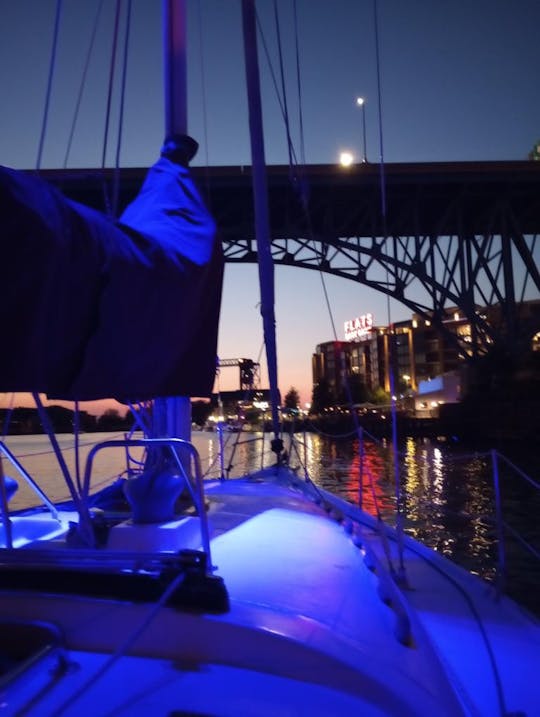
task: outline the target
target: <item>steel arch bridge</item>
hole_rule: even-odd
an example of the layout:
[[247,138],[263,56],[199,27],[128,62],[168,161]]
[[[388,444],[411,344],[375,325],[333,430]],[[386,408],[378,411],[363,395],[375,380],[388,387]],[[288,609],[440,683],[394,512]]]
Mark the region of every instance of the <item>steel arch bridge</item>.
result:
[[[540,163],[505,163],[418,165],[387,165],[381,181],[380,167],[360,165],[347,173],[329,167],[312,167],[307,177],[297,178],[287,196],[280,186],[281,176],[269,174],[270,213],[272,222],[272,252],[274,263],[327,272],[357,282],[388,295],[410,308],[412,312],[437,325],[466,357],[483,355],[493,348],[520,352],[540,329],[540,304],[536,313],[523,309],[523,300],[540,297]],[[252,216],[243,215],[231,236],[224,232],[225,257],[230,262],[257,261]],[[471,323],[472,337],[460,336],[447,330],[445,322],[450,309],[457,309]],[[385,217],[380,206],[384,185],[386,208]]]
[[[267,176],[272,252],[274,263],[330,273],[387,294],[439,327],[465,356],[481,356],[496,347],[506,352],[521,351],[540,329],[540,301],[525,313],[524,299],[540,299],[540,162],[514,162],[390,164],[382,166],[364,163],[346,170],[332,165],[311,165],[295,172],[285,166],[269,166]],[[220,229],[226,262],[257,262],[250,167],[192,168]],[[100,208],[103,181],[111,181],[112,169],[103,173],[93,170],[51,170],[42,174],[60,185],[69,196]],[[120,189],[121,206],[132,198],[144,179],[145,169],[122,170]],[[444,320],[449,309],[457,308],[472,326],[472,337],[466,339],[446,330]]]

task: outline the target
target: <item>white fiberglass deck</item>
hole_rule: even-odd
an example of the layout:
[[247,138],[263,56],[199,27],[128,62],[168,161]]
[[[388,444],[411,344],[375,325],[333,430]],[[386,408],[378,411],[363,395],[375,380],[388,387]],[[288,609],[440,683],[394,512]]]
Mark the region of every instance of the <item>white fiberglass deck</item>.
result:
[[[413,716],[478,715],[486,717],[503,714],[495,683],[500,676],[506,708],[533,717],[538,691],[534,677],[540,651],[535,654],[538,630],[512,603],[498,606],[488,599],[486,586],[413,541],[406,540],[405,560],[410,587],[394,594],[392,608],[379,597],[388,595],[384,555],[374,542],[373,522],[362,513],[352,533],[306,495],[302,486],[290,476],[209,483],[207,493],[213,566],[226,583],[231,609],[223,614],[202,614],[165,607],[154,612],[153,604],[81,596],[0,590],[0,609],[3,619],[47,621],[60,628],[71,667],[55,678],[49,670],[32,669],[5,694],[11,713],[93,715],[92,706],[103,706],[101,714],[130,715],[314,715],[345,714]],[[113,552],[135,546],[142,552],[197,547],[199,518],[187,517],[164,525],[133,525],[130,521],[113,528],[109,543]],[[412,638],[406,646],[397,639],[398,614],[404,613],[412,628]],[[380,558],[375,572],[368,568],[362,544],[368,547],[370,557]],[[489,659],[484,630],[496,655],[498,673]],[[77,700],[61,713],[53,709],[77,693]],[[119,649],[122,654],[100,675],[100,669]],[[471,619],[471,599],[483,621]],[[145,628],[132,645],[130,640],[144,624]]]
[[[356,669],[375,684],[379,682],[398,694],[410,696],[420,714],[426,711],[430,700],[443,693],[451,715],[455,706],[437,662],[423,644],[423,635],[418,631],[413,646],[401,645],[396,636],[396,613],[378,597],[378,579],[366,566],[363,553],[338,522],[328,518],[326,512],[301,496],[272,483],[256,483],[248,486],[242,481],[229,481],[208,492],[212,500],[221,498],[225,507],[229,495],[234,506],[234,495],[240,496],[239,512],[249,494],[258,507],[250,506],[251,517],[212,541],[212,558],[229,591],[232,609],[230,619],[294,640]],[[281,507],[266,509],[267,504]]]

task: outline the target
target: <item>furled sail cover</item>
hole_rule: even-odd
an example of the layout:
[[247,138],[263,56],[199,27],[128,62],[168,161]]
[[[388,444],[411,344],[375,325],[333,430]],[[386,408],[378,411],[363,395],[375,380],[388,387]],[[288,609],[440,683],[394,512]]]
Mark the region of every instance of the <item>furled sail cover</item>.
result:
[[1,291],[0,296],[0,391],[38,391],[55,398],[86,400],[111,397],[124,401],[174,395],[208,396],[212,389],[216,365],[216,347],[223,272],[223,257],[213,221],[204,206],[187,169],[162,157],[149,171],[141,191],[116,224],[98,212],[70,200],[36,176],[0,167],[0,212],[2,218],[0,240]]

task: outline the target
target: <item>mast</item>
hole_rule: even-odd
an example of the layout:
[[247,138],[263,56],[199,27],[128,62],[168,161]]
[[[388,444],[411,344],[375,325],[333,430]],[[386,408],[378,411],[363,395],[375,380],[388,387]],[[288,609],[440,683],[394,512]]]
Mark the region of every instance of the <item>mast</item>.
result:
[[[186,59],[186,0],[163,0],[162,10],[163,16],[164,86],[165,136],[172,134],[185,134],[187,130],[187,82]],[[176,397],[159,398],[154,400],[153,428],[155,437],[177,437],[189,441],[191,437],[191,403],[189,397]]]
[[283,445],[279,435],[279,414],[278,410],[280,402],[277,374],[277,360],[274,303],[274,267],[271,254],[266,170],[262,121],[262,113],[256,31],[255,0],[242,0],[242,10],[245,60],[251,146],[256,237],[258,252],[258,266],[264,336],[268,369],[271,399],[271,409],[274,438],[272,442],[272,449],[276,454],[279,463],[280,455]]
[[187,133],[187,81],[186,58],[186,5],[185,0],[163,0],[163,39],[165,131],[166,136],[173,133],[182,134]]

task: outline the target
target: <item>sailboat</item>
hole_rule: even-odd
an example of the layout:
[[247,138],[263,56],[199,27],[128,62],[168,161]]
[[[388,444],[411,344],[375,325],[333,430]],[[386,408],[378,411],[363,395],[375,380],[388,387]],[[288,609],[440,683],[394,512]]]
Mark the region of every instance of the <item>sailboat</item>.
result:
[[[274,395],[272,464],[251,474],[203,481],[199,454],[189,440],[174,433],[166,419],[153,431],[140,421],[146,437],[109,440],[92,447],[82,475],[74,481],[66,470],[72,501],[55,506],[2,443],[3,464],[10,464],[43,500],[39,508],[11,512],[9,502],[18,485],[13,478],[2,475],[0,497],[2,521],[0,560],[1,709],[5,715],[51,715],[358,715],[377,716],[539,715],[540,626],[530,613],[439,554],[297,474],[287,463],[279,430],[278,401]],[[105,395],[144,401],[151,394],[167,402],[171,385],[190,396],[189,364],[182,364],[184,353],[172,360],[178,371],[140,383],[134,370],[132,382],[97,384],[91,365],[100,357],[98,344],[87,353],[73,350],[60,371],[28,373],[13,381],[17,388],[78,399]],[[242,7],[253,158],[254,189],[260,257],[263,315],[271,386],[277,392],[271,267],[265,213],[264,158],[260,116],[254,0],[242,0]],[[121,487],[127,500],[112,507],[92,490],[92,469],[97,453],[143,449],[150,458]],[[151,274],[146,246],[136,223],[112,228],[123,250],[115,265],[139,265]],[[193,304],[203,295],[204,273],[220,277],[213,243],[193,273]],[[169,260],[182,276],[186,267],[174,252]],[[152,246],[149,256],[166,251]],[[218,303],[215,291],[209,311]]]

